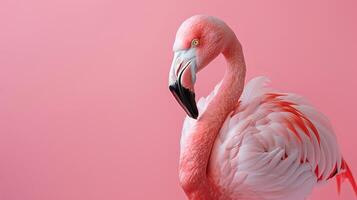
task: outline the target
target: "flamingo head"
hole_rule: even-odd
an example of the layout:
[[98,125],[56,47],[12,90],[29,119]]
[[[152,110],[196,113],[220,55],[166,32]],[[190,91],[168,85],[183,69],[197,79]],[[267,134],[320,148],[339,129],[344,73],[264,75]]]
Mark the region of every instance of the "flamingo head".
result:
[[184,21],[177,31],[175,41],[173,47],[174,56],[169,75],[169,89],[182,107],[191,118],[197,119],[199,113],[197,107],[195,99],[194,86],[196,79],[196,73],[206,66],[226,48],[228,42],[229,44],[229,36],[232,31],[228,27],[224,22],[214,17],[201,15],[196,15]]

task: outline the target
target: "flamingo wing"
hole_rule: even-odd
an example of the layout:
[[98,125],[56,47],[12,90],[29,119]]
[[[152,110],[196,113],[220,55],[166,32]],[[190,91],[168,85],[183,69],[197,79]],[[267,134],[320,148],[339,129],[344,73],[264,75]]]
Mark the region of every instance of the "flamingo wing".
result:
[[[267,200],[290,199],[302,200],[310,193],[314,185],[327,180],[336,175],[344,173],[348,170],[350,172],[339,151],[336,138],[332,128],[326,117],[311,106],[298,95],[278,92],[266,87],[267,79],[263,77],[259,77],[250,81],[245,88],[236,109],[228,116],[217,137],[212,151],[208,170],[208,174],[224,193],[229,195],[233,199],[263,199]],[[199,112],[202,113],[219,88],[219,83],[213,92],[206,98],[201,98],[198,103]],[[183,130],[181,142],[184,142],[187,132],[194,125],[195,120],[186,117]],[[340,177],[351,177],[350,182],[354,182],[352,175]]]

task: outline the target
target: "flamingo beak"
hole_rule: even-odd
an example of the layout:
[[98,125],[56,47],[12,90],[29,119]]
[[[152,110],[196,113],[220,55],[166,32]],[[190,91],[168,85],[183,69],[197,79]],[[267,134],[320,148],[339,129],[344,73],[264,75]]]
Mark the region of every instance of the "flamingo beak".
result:
[[169,89],[175,98],[181,106],[185,111],[189,117],[196,119],[197,119],[199,113],[197,107],[195,99],[195,94],[193,90],[188,88],[183,85],[183,81],[182,76],[184,74],[185,70],[189,70],[191,69],[192,78],[190,79],[192,84],[192,86],[195,79],[195,58],[191,56],[191,58],[187,59],[182,59],[182,56],[179,55],[181,54],[175,53],[175,56],[172,65],[170,73],[169,82]]

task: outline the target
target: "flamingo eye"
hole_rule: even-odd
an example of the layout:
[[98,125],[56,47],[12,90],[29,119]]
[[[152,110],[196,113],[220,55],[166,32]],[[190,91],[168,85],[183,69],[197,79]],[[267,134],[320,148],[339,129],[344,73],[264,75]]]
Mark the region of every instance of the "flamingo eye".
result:
[[199,44],[199,40],[197,39],[193,39],[191,42],[191,46],[194,47],[198,46]]

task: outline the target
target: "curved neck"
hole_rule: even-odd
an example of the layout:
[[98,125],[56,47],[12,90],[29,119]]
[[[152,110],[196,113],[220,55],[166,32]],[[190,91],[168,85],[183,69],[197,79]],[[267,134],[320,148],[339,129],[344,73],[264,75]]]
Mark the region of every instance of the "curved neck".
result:
[[[227,68],[223,79],[217,93],[207,107],[205,111],[198,120],[198,123],[208,123],[215,122],[219,121],[221,123],[216,127],[220,129],[224,121],[229,113],[236,107],[244,87],[245,76],[246,72],[246,68],[243,55],[241,46],[236,38],[227,49],[222,52],[226,60],[227,64]],[[210,118],[214,118],[213,120]]]
[[190,199],[217,199],[223,195],[213,183],[207,175],[207,169],[213,144],[223,124],[229,113],[235,109],[238,104],[239,99],[244,87],[244,82],[246,69],[241,46],[235,36],[233,40],[230,44],[223,52],[227,62],[227,69],[220,87],[217,93],[207,107],[207,108],[199,117],[194,127],[190,130],[182,148],[180,158],[180,181],[183,188]]

